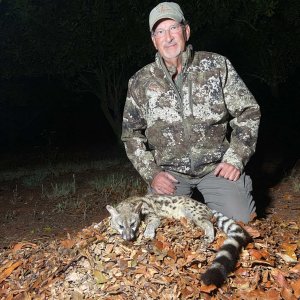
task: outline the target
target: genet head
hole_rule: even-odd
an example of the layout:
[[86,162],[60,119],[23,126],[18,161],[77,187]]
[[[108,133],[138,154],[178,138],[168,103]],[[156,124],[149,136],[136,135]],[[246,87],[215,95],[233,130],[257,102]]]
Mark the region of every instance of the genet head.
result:
[[111,216],[111,227],[117,231],[121,236],[124,240],[131,241],[135,239],[136,237],[136,233],[138,229],[140,222],[140,217],[141,205],[134,207],[128,209],[127,207],[123,210],[119,210],[107,204],[106,208],[109,212]]

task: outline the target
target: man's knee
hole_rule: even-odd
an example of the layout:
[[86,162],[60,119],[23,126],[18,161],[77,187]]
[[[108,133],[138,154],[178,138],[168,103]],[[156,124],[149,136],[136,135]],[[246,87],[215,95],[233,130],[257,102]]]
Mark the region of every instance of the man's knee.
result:
[[238,181],[230,181],[226,179],[214,176],[215,175],[209,174],[198,186],[198,188],[203,195],[205,201],[210,208],[220,212],[226,216],[232,218],[237,221],[241,221],[247,223],[250,221],[252,216],[255,212],[255,204],[251,193],[252,189],[252,183],[250,177],[242,174]]
[[255,213],[255,206],[252,202],[248,204],[241,205],[241,203],[238,204],[240,205],[235,205],[234,203],[230,203],[222,205],[223,204],[217,204],[214,202],[206,202],[207,206],[213,210],[215,210],[230,218],[234,219],[236,221],[241,221],[247,224],[250,220],[251,222],[252,217]]

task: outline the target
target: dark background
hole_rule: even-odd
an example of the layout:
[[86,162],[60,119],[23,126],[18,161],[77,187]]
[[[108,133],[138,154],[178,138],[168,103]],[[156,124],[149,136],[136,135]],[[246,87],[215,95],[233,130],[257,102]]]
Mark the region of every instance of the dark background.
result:
[[[149,11],[160,1],[146,1],[37,0],[0,0],[0,150],[1,154],[37,151],[43,152],[53,148],[59,151],[80,149],[125,154],[120,142],[121,121],[128,80],[138,69],[153,61],[155,52],[152,46],[148,26]],[[298,0],[246,0],[224,1],[203,0],[199,1],[178,1],[191,25],[191,43],[194,49],[217,52],[229,58],[261,106],[262,118],[257,151],[249,166],[249,172],[261,172],[261,166],[272,158],[281,175],[292,167],[299,156],[299,61],[300,13]]]

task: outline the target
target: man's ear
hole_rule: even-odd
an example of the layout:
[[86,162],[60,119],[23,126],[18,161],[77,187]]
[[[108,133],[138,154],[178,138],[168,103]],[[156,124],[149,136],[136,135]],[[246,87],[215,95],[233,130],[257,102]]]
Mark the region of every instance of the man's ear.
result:
[[118,211],[113,207],[111,205],[107,205],[106,208],[112,217],[114,217],[118,215],[119,215]]
[[152,35],[151,34],[151,38],[154,46],[157,51],[157,47],[155,37]]
[[184,33],[186,42],[187,41],[188,41],[190,37],[190,32],[191,34],[190,29],[190,27],[187,23],[185,26]]

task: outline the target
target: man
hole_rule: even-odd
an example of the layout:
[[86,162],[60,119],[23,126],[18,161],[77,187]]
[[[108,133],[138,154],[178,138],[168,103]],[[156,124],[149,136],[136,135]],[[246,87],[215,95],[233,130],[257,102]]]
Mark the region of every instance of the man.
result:
[[[259,107],[254,98],[234,69],[228,59],[218,54],[205,52],[193,52],[192,47],[186,44],[190,36],[190,29],[178,4],[171,2],[163,2],[156,6],[149,15],[149,23],[152,41],[157,51],[155,61],[138,71],[129,81],[128,93],[124,110],[122,140],[129,158],[139,173],[149,185],[151,192],[159,194],[176,195],[190,195],[195,187],[202,193],[205,203],[211,208],[221,212],[227,216],[247,223],[255,212],[255,205],[251,194],[252,188],[251,179],[244,174],[244,168],[255,150],[260,117]],[[231,135],[227,140],[229,124],[231,128]]]

